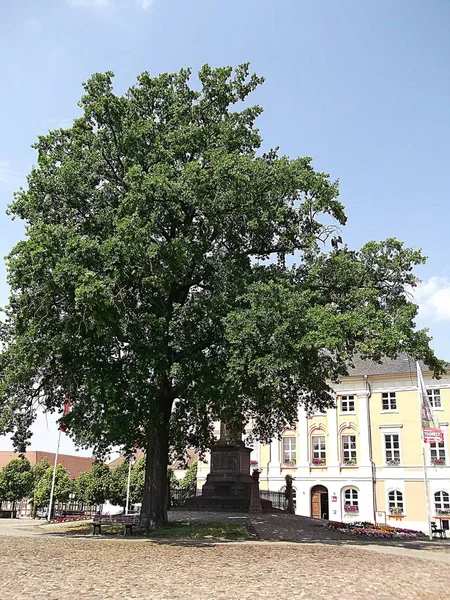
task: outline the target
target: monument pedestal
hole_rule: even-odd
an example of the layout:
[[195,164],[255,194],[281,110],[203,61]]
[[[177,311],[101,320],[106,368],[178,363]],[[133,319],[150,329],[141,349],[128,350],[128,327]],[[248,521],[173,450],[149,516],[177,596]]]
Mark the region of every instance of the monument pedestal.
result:
[[250,455],[253,449],[245,447],[242,441],[232,441],[221,439],[211,451],[211,470],[202,489],[202,498],[217,499],[210,504],[217,505],[217,500],[222,499],[222,504],[232,505],[236,505],[236,508],[248,508],[250,501],[252,482],[252,478],[250,474]]

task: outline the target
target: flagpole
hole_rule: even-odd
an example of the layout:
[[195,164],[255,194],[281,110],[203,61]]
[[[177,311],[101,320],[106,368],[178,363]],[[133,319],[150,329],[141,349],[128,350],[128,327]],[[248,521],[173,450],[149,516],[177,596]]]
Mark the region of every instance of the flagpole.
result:
[[57,448],[56,450],[54,464],[53,474],[51,487],[49,507],[48,511],[47,520],[50,521],[51,519],[53,500],[55,484],[58,456],[60,447],[61,433],[61,429],[59,429]]
[[128,474],[127,487],[126,504],[125,511],[125,515],[128,515],[129,507],[130,487],[131,475],[132,461],[130,457],[129,462]]
[[433,538],[431,524],[431,512],[429,494],[428,476],[427,471],[426,457],[424,435],[422,423],[422,392],[420,384],[420,374],[421,376],[420,366],[418,361],[416,361],[419,406],[420,429],[421,431],[422,453],[423,461],[424,479],[425,495],[427,516],[428,530],[429,539],[432,540]]

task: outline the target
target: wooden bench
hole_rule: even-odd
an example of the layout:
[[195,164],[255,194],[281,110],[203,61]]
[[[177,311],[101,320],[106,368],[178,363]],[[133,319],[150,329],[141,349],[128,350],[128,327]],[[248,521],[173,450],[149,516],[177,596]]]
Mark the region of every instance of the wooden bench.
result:
[[92,534],[96,535],[97,532],[100,536],[102,533],[102,525],[114,525],[118,524],[123,525],[123,536],[132,535],[132,527],[139,524],[139,515],[95,515],[93,519],[92,528]]

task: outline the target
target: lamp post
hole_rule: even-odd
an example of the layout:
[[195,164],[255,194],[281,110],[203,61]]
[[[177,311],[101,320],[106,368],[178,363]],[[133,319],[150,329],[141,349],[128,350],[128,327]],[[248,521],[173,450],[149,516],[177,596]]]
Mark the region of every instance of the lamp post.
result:
[[128,475],[127,484],[127,493],[126,498],[125,515],[128,515],[129,510],[130,490],[131,475],[132,467],[133,466],[135,462],[135,458],[130,456],[129,461]]

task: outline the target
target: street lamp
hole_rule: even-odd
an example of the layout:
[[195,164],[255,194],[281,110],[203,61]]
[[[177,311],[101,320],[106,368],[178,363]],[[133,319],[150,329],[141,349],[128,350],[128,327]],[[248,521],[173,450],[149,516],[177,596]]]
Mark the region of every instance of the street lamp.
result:
[[129,458],[128,478],[127,483],[127,491],[126,500],[125,515],[128,515],[129,510],[130,490],[131,473],[132,467],[135,463],[136,461],[134,456],[133,456]]

